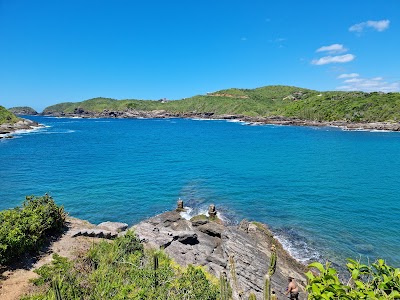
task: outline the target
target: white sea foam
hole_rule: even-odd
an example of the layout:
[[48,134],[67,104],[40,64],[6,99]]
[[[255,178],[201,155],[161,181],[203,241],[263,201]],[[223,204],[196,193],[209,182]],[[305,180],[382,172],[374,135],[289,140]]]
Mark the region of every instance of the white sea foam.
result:
[[321,260],[322,256],[319,252],[308,244],[305,240],[301,239],[295,239],[291,240],[289,237],[284,234],[274,234],[274,238],[278,240],[282,245],[285,250],[294,258],[298,261],[304,264],[310,263],[312,261],[317,261]]
[[74,130],[67,130],[65,131],[49,131],[41,132],[44,134],[67,134],[77,132]]
[[[181,212],[180,213],[181,217],[187,220],[189,220],[193,217],[199,215],[204,215],[208,217],[209,217],[208,210],[209,209],[203,208],[194,209],[190,207],[184,207],[185,211]],[[225,216],[218,211],[216,216],[224,222],[227,222],[228,220]]]
[[181,212],[180,213],[181,217],[187,220],[189,220],[193,217],[192,216],[191,214],[193,209],[189,207],[184,207],[185,210]]
[[46,127],[40,126],[37,126],[33,127],[29,129],[23,129],[17,130],[13,132],[12,131],[12,135],[16,135],[27,134],[37,132],[42,130]]

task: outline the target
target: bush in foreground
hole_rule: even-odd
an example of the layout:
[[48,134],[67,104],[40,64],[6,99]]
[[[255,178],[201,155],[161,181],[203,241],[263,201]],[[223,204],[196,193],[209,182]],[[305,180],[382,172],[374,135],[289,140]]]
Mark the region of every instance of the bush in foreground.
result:
[[318,275],[314,274],[310,271],[306,273],[308,280],[307,290],[309,294],[308,299],[312,300],[345,299],[353,300],[364,299],[376,300],[385,299],[400,299],[400,269],[389,266],[381,259],[370,265],[361,264],[359,261],[348,259],[347,268],[351,276],[347,284],[342,283],[337,276],[337,271],[327,263],[325,267],[320,263],[313,263],[308,266],[318,270]]
[[65,220],[65,213],[63,207],[57,206],[51,196],[47,195],[41,197],[27,196],[22,206],[0,212],[0,265],[4,265],[16,259],[25,253],[32,251],[37,251],[48,235],[62,230]]

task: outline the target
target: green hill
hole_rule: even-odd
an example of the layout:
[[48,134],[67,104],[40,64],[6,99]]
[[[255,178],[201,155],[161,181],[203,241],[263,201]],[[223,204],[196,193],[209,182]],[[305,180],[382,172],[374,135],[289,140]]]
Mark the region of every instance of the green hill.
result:
[[14,123],[18,121],[19,119],[12,113],[6,109],[2,106],[0,106],[0,124],[7,123]]
[[338,120],[356,122],[391,121],[398,122],[400,118],[400,93],[385,93],[346,92],[336,91],[324,92],[289,86],[267,86],[254,89],[239,89],[233,88],[183,99],[166,102],[162,101],[140,100],[118,100],[106,98],[97,98],[75,103],[63,103],[47,107],[42,113],[47,114],[62,113],[69,114],[76,113],[80,110],[97,113],[106,110],[122,111],[132,109],[145,111],[162,110],[176,114],[195,113],[213,113],[217,115],[228,114],[262,117],[280,116],[297,118],[307,120],[334,121]]
[[22,107],[14,107],[7,109],[14,114],[19,115],[36,115],[38,114],[37,111],[30,107],[24,106]]

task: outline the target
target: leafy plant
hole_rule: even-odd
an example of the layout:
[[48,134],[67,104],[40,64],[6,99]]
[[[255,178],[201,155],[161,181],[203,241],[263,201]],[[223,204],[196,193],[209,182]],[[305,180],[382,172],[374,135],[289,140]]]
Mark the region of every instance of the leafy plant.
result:
[[19,119],[11,112],[6,109],[2,106],[0,106],[0,125],[4,123],[12,123],[10,124],[17,122]]
[[22,206],[0,212],[0,264],[5,264],[27,252],[32,251],[37,251],[43,243],[48,235],[62,231],[64,224],[66,215],[63,208],[56,205],[52,197],[47,194],[41,197],[27,196]]
[[308,299],[386,299],[400,299],[400,269],[389,266],[381,259],[370,265],[362,264],[358,261],[348,259],[347,268],[350,274],[350,278],[348,284],[341,283],[337,275],[337,271],[330,267],[330,262],[324,266],[320,263],[316,262],[309,265],[309,268],[318,270],[318,274],[315,274],[310,271],[306,273],[308,280],[307,290],[309,294]]
[[41,276],[33,282],[41,287],[39,293],[25,298],[30,300],[37,299],[144,299],[218,299],[219,295],[218,281],[200,267],[189,266],[185,268],[181,267],[175,263],[162,251],[146,250],[139,246],[137,236],[130,230],[126,235],[111,242],[105,241],[93,245],[85,257],[71,261],[65,258],[55,255],[51,264],[43,266],[36,271]]

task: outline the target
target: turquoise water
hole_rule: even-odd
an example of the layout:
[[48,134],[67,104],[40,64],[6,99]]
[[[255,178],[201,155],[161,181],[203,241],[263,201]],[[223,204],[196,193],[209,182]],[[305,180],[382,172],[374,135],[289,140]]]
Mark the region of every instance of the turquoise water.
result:
[[385,258],[390,263],[400,267],[400,248],[398,243],[400,228],[400,133],[381,132],[345,131],[334,128],[321,128],[274,126],[245,126],[241,123],[179,119],[160,120],[146,119],[63,119],[39,117],[29,117],[48,126],[33,132],[18,134],[15,139],[1,140],[0,145],[0,209],[17,206],[29,194],[41,195],[48,192],[73,216],[96,223],[108,220],[133,224],[155,214],[174,208],[179,197],[197,211],[206,209],[213,202],[228,221],[237,222],[244,218],[267,223],[292,254],[303,261],[328,259],[343,265],[346,257],[373,259],[378,256]]

